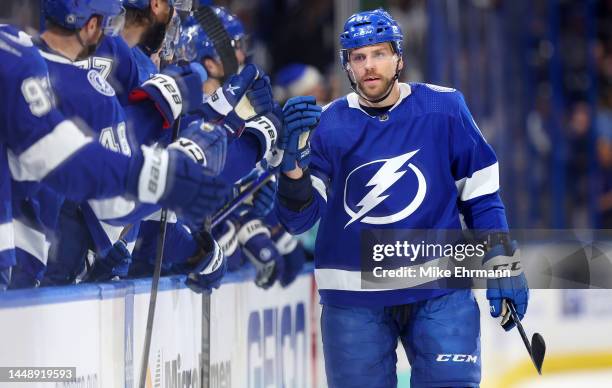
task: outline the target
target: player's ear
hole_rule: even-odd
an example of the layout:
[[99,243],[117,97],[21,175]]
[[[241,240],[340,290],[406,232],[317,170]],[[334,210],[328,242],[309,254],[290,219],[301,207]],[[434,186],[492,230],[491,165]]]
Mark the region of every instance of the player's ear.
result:
[[403,58],[398,56],[399,60],[399,65],[398,69],[399,71],[403,70],[404,65]]
[[99,26],[101,26],[101,19],[98,15],[94,15],[87,21],[83,28],[85,30],[86,36],[94,36]]

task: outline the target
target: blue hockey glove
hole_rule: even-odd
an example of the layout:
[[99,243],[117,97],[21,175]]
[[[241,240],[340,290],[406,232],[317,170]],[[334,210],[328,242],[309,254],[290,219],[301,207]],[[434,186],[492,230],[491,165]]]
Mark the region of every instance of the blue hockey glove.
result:
[[296,164],[303,169],[308,166],[310,158],[310,147],[309,140],[311,132],[319,122],[322,108],[316,105],[315,97],[309,96],[300,96],[289,99],[283,108],[283,129],[279,135],[277,148],[279,149],[275,160],[269,163],[273,168],[279,165],[282,172],[290,171],[296,168]]
[[255,282],[257,286],[266,289],[272,286],[277,279],[284,270],[284,261],[270,237],[270,232],[259,219],[255,219],[247,216],[242,219],[243,222],[238,232],[238,241],[242,247],[245,255],[255,267],[256,271],[256,277]]
[[196,120],[183,130],[179,138],[168,146],[168,149],[176,149],[181,151],[191,158],[197,163],[204,167],[204,170],[208,175],[215,176],[219,175],[223,169],[225,164],[227,147],[227,136],[225,130],[218,126],[201,120]]
[[219,288],[221,281],[227,270],[227,262],[220,247],[209,232],[201,231],[194,236],[200,248],[198,253],[187,260],[193,267],[188,274],[185,283],[191,290],[198,293],[207,292],[211,292],[213,288]]
[[504,240],[490,248],[485,255],[483,259],[483,267],[488,270],[501,269],[508,269],[512,272],[510,277],[491,279],[487,279],[487,291],[486,296],[489,301],[491,316],[495,318],[502,316],[501,326],[507,331],[511,330],[515,325],[511,318],[509,309],[505,305],[506,302],[512,302],[516,308],[518,316],[521,321],[527,310],[529,295],[529,291],[526,278],[523,272],[520,260],[520,252],[516,241],[512,241]]
[[231,220],[225,220],[225,221],[216,226],[213,230],[213,235],[221,248],[226,258],[229,272],[238,270],[244,263],[244,258],[240,247],[239,246],[237,236],[237,225]]
[[94,262],[93,267],[87,275],[86,282],[100,282],[112,280],[118,278],[125,278],[128,274],[129,267],[132,261],[132,257],[124,240],[118,240],[107,253],[105,256],[98,256]]
[[[251,196],[245,200],[244,205],[239,208],[257,218],[263,218],[271,212],[274,207],[274,203],[276,195],[277,182],[274,176],[262,186]],[[236,196],[246,188],[248,187],[265,172],[259,169],[254,169],[253,171],[239,181],[234,188],[234,196]]]
[[169,150],[141,146],[142,152],[134,156],[130,164],[130,170],[128,176],[128,192],[136,196],[142,203],[155,203],[173,210],[186,222],[192,225],[199,225],[203,220],[225,204],[231,195],[231,187],[220,177],[211,177],[205,173],[204,169],[181,151],[171,149]]
[[223,126],[231,136],[236,137],[241,135],[246,121],[271,111],[273,107],[273,98],[269,79],[255,64],[247,64],[240,73],[232,76],[206,100],[200,108],[201,112],[207,120],[223,122]]
[[255,135],[258,140],[260,146],[259,159],[264,160],[273,158],[274,152],[277,148],[276,146],[278,138],[278,135],[282,129],[282,108],[276,103],[274,103],[274,109],[264,115],[256,117],[246,122],[244,131],[251,134]]
[[290,234],[279,224],[276,227],[272,228],[272,238],[278,251],[284,258],[285,263],[283,272],[280,276],[280,282],[283,287],[289,286],[296,278],[301,271],[306,260],[306,256],[303,248],[298,240]]
[[155,75],[146,81],[130,93],[129,100],[133,102],[138,102],[144,100],[151,100],[159,111],[164,121],[164,128],[170,128],[178,117],[182,114],[190,112],[199,107],[203,99],[202,80],[199,73],[189,66],[179,66],[171,65],[164,68],[163,73]]

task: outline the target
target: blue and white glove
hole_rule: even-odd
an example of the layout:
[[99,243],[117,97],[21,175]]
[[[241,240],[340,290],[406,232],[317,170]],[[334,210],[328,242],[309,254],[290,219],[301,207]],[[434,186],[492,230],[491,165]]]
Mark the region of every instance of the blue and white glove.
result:
[[314,97],[310,96],[298,96],[288,100],[282,110],[283,114],[283,130],[279,133],[276,156],[268,160],[268,164],[273,168],[279,168],[283,172],[294,170],[298,166],[303,169],[308,166],[310,159],[310,147],[309,140],[312,131],[318,124],[322,110],[322,108],[316,105],[316,101]]
[[161,115],[164,121],[163,128],[171,128],[175,120],[182,114],[190,112],[199,107],[203,98],[202,81],[200,74],[193,67],[187,66],[180,66],[170,65],[165,68],[161,74],[156,74],[131,92],[128,99],[132,102],[137,102],[145,100],[151,100]]
[[123,278],[127,277],[130,265],[132,261],[132,257],[124,240],[118,240],[105,256],[98,256],[94,262],[93,267],[87,275],[85,281],[90,282],[100,282],[112,280],[118,278]]
[[507,331],[511,330],[515,326],[515,322],[511,319],[511,315],[506,303],[511,302],[515,307],[520,320],[524,317],[527,309],[529,296],[529,290],[526,278],[523,272],[520,260],[520,252],[516,241],[510,241],[506,238],[502,238],[498,243],[493,243],[491,248],[488,250],[483,259],[483,267],[487,270],[506,269],[510,270],[511,277],[496,278],[487,280],[487,291],[486,296],[489,301],[491,316],[495,318],[502,316],[501,326]]
[[218,122],[222,121],[224,127],[232,137],[239,137],[244,129],[245,122],[259,115],[263,115],[273,109],[273,97],[269,79],[255,64],[247,64],[240,73],[232,76],[208,98],[204,102],[199,109],[206,120]]
[[194,236],[200,248],[199,252],[187,261],[193,266],[187,276],[185,283],[192,291],[199,293],[205,292],[207,293],[211,292],[213,288],[219,288],[221,281],[227,270],[227,262],[220,247],[209,232],[201,231]]
[[227,136],[226,131],[219,126],[200,120],[196,120],[189,124],[181,133],[179,138],[168,146],[168,149],[176,149],[181,151],[203,167],[205,172],[209,175],[216,176],[220,174],[225,165],[227,146]]
[[279,279],[282,286],[285,287],[289,286],[296,278],[301,271],[306,260],[306,256],[303,247],[296,237],[290,234],[280,225],[280,224],[273,228],[272,229],[272,238],[278,251],[284,258],[284,269]]
[[237,234],[237,226],[233,220],[226,219],[215,227],[213,230],[213,235],[221,248],[226,258],[228,269],[230,272],[238,270],[244,264],[244,260],[241,249],[238,243]]
[[127,183],[128,193],[135,195],[142,203],[156,204],[173,210],[186,222],[197,230],[205,217],[211,215],[225,204],[231,195],[231,186],[221,177],[212,177],[206,174],[203,168],[184,153],[174,149],[168,150],[141,146],[142,153],[136,154],[131,160]]
[[238,241],[242,247],[245,255],[254,266],[256,270],[256,277],[255,282],[257,286],[266,289],[272,286],[274,283],[284,271],[284,260],[276,248],[275,243],[271,240],[270,232],[266,226],[258,219],[247,216],[242,219],[242,224],[238,232]]

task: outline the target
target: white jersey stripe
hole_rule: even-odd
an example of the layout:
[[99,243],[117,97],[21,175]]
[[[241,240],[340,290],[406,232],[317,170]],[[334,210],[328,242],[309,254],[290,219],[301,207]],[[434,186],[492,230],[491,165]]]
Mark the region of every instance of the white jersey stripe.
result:
[[47,264],[48,255],[50,244],[43,233],[32,228],[17,219],[13,219],[13,223],[15,230],[15,246],[27,252],[39,260],[45,265]]
[[0,224],[0,251],[11,250],[9,249],[14,249],[15,245],[14,230],[12,221],[6,223]]
[[499,166],[496,161],[494,164],[474,172],[470,178],[463,178],[455,182],[457,187],[459,197],[461,201],[466,201],[485,195],[494,193],[499,190]]
[[8,155],[9,167],[13,178],[18,181],[24,181],[28,180],[39,181],[52,171],[59,165],[74,154],[80,148],[92,141],[92,138],[87,136],[71,121],[65,120],[60,123],[49,133],[40,139],[19,155],[15,155],[11,150],[8,150]]

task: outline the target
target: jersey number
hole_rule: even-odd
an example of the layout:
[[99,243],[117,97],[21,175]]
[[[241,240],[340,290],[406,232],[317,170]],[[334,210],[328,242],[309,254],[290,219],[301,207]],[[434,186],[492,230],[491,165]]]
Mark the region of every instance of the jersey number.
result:
[[125,155],[130,156],[131,154],[131,149],[127,138],[126,127],[125,122],[120,122],[117,127],[117,135],[116,137],[112,127],[105,128],[101,131],[99,140],[102,145],[107,148],[116,152],[120,152]]
[[44,79],[36,78],[27,78],[22,82],[21,91],[33,115],[37,117],[40,117],[48,113],[52,107],[52,103],[50,97],[50,92]]
[[97,70],[103,79],[107,79],[111,71],[113,62],[112,59],[105,58],[101,57],[92,57],[85,60],[75,62],[75,65],[80,68],[88,70],[88,69],[92,69]]

